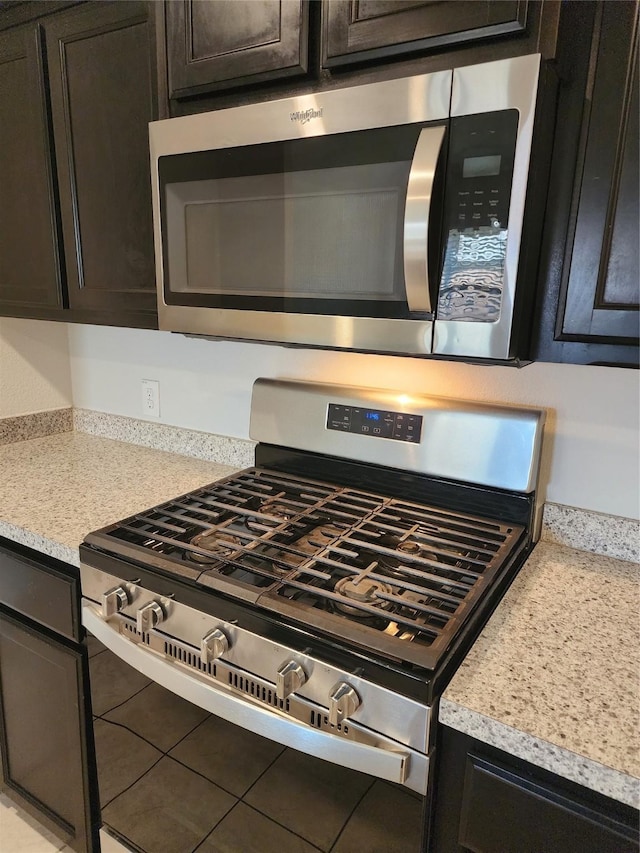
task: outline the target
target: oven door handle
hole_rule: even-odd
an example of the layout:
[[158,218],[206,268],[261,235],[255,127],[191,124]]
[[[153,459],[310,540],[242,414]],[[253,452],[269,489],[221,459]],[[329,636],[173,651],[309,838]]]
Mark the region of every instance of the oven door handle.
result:
[[445,126],[438,126],[422,128],[417,142],[408,180],[404,220],[404,272],[407,303],[410,311],[432,313],[431,296],[431,284],[429,280],[429,225],[432,196],[437,165],[445,134]]
[[396,751],[355,742],[313,728],[270,711],[187,672],[143,646],[133,642],[103,620],[91,603],[83,601],[82,618],[83,625],[114,654],[150,679],[195,705],[221,718],[267,738],[310,755],[383,779],[405,785],[422,794],[426,793],[428,757],[420,756],[422,767],[410,767],[412,755],[408,752]]

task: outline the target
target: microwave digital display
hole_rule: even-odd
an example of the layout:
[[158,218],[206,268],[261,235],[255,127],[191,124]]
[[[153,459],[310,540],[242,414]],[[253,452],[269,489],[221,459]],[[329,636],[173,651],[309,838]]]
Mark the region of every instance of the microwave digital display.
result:
[[500,167],[502,158],[500,154],[494,155],[468,157],[463,160],[463,178],[467,178],[491,176],[496,176],[500,174]]

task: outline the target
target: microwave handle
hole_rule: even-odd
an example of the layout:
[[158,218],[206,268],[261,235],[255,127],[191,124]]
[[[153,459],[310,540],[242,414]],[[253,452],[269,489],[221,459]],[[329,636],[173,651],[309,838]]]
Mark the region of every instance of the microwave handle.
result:
[[432,308],[430,295],[431,291],[429,279],[429,245],[428,234],[431,202],[436,169],[445,134],[445,126],[440,126],[422,128],[417,142],[408,180],[404,221],[404,272],[407,303],[410,311],[432,313]]

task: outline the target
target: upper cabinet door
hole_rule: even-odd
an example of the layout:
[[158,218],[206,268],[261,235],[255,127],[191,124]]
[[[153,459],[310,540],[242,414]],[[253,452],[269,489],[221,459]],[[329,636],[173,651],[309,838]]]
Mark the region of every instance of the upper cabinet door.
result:
[[595,23],[582,129],[582,146],[577,168],[574,202],[577,213],[570,236],[565,266],[567,273],[564,310],[559,310],[560,339],[637,345],[640,327],[639,301],[640,279],[638,248],[639,222],[639,127],[638,42],[639,2],[600,3]]
[[166,4],[167,26],[167,56],[170,99],[307,73],[308,64],[308,0],[195,0],[173,0]]
[[527,0],[326,0],[323,4],[323,66],[329,68],[355,62],[372,60],[445,46],[453,46],[473,40],[510,33],[518,33],[526,28]]
[[148,136],[148,122],[156,117],[154,28],[149,4],[141,2],[90,3],[45,20],[46,39],[54,131],[70,305],[75,320],[138,326],[156,326],[155,285]]
[[56,192],[48,111],[48,99],[45,87],[42,51],[42,28],[35,23],[0,34],[0,312],[27,316],[42,309],[63,308],[63,284],[61,262],[59,257],[60,233],[56,213]]

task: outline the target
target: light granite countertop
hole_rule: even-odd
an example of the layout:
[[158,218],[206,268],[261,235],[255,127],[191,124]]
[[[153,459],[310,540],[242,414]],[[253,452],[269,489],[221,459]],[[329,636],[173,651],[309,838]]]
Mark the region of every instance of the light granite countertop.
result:
[[547,542],[539,542],[442,696],[438,718],[445,724],[475,738],[624,803],[639,807],[640,791],[640,565]]
[[0,535],[71,564],[79,566],[78,546],[89,532],[198,487],[219,479],[238,469],[238,465],[230,466],[77,432],[63,432],[55,435],[0,445]]

